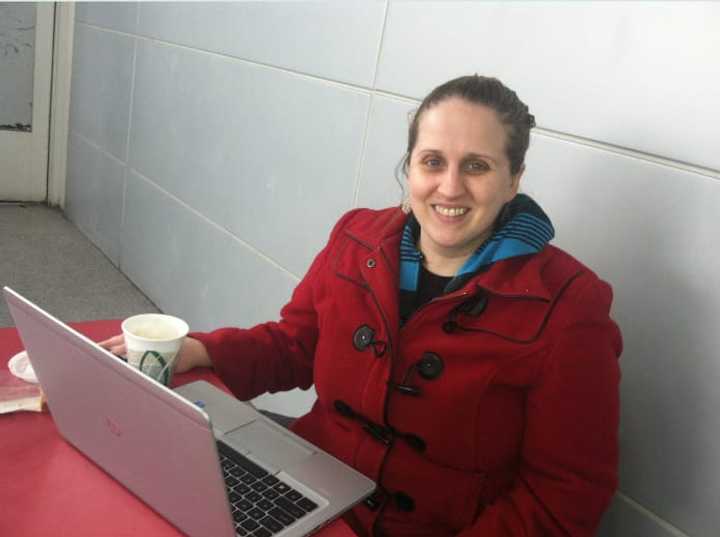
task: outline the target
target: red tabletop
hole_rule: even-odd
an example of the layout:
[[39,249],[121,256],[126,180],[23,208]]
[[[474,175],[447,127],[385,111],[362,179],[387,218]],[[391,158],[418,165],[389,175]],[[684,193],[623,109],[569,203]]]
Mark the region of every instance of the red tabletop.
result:
[[[128,537],[132,536],[177,537],[183,534],[64,440],[59,434],[46,408],[42,413],[24,412],[0,415],[0,536],[25,537]],[[90,338],[98,341],[119,333],[120,320],[75,323],[73,327]],[[0,328],[0,367],[7,367],[7,361],[23,347],[14,328]],[[226,389],[209,369],[176,375],[174,385],[202,379]],[[351,537],[355,535],[343,520],[338,520],[316,533],[320,537]]]

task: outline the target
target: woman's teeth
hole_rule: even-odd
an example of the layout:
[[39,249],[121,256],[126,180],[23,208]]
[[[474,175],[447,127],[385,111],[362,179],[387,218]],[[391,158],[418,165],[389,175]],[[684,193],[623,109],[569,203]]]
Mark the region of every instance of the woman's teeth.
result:
[[434,207],[436,211],[445,216],[451,216],[451,217],[464,215],[468,210],[467,208],[448,208],[435,205]]

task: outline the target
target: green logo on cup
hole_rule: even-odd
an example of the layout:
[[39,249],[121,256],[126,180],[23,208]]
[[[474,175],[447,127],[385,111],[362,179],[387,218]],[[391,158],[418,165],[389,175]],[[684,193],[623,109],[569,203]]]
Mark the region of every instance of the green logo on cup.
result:
[[156,380],[166,385],[169,385],[170,373],[170,367],[171,362],[167,362],[160,353],[154,351],[148,350],[143,355],[140,360],[138,368],[139,370]]

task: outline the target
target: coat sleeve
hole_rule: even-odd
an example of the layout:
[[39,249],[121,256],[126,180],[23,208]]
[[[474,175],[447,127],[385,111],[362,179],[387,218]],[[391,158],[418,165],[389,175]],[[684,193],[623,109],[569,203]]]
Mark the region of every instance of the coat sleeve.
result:
[[330,252],[342,230],[357,210],[345,214],[335,226],[325,247],[316,257],[307,273],[295,289],[290,300],[282,309],[279,322],[267,322],[248,329],[231,327],[223,328],[208,333],[194,332],[188,335],[201,341],[207,349],[215,370],[221,379],[240,400],[248,400],[266,392],[286,391],[295,388],[307,389],[313,384],[313,360],[318,334],[318,321],[314,303],[314,287],[326,270]]
[[557,536],[590,537],[595,534],[602,515],[607,508],[617,487],[620,369],[617,361],[623,347],[620,332],[609,316],[612,293],[608,285],[593,277],[581,290],[569,294],[557,315],[568,319],[548,353],[535,382],[528,392],[526,403],[526,421],[518,476],[509,492],[484,509],[474,525],[461,533],[462,537],[540,537]]

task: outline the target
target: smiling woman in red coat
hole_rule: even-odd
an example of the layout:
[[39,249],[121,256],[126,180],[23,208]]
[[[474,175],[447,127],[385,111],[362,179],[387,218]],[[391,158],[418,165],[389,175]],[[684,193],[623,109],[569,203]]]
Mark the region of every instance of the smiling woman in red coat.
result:
[[378,492],[347,516],[359,535],[503,537],[592,536],[617,487],[620,331],[609,316],[612,290],[589,269],[549,243],[555,233],[549,219],[532,199],[518,192],[534,118],[515,93],[493,78],[475,76],[457,78],[438,87],[425,98],[411,122],[404,166],[409,196],[402,206],[379,211],[358,209],[343,216],[281,314],[281,320],[246,329],[230,328],[190,335],[180,354],[179,370],[211,365],[238,397],[245,400],[263,393],[315,385],[318,398],[311,411],[293,424],[294,430],[378,482]]

